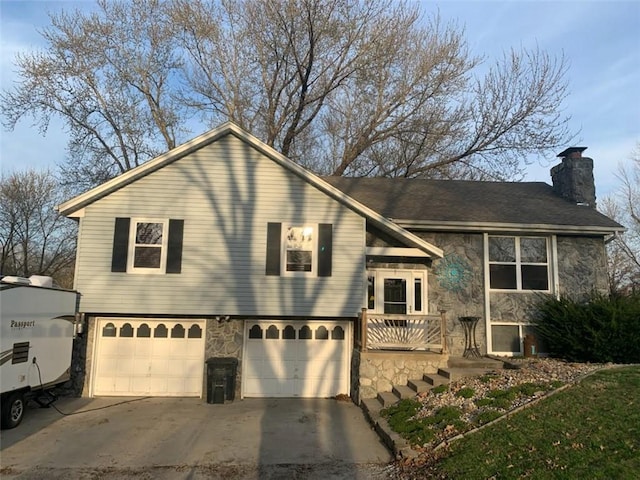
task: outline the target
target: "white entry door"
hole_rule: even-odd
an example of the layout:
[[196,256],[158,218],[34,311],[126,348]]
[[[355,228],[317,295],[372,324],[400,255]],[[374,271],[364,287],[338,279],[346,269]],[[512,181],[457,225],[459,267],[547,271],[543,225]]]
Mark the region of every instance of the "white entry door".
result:
[[421,270],[390,270],[378,269],[368,271],[368,310],[373,313],[407,315],[424,314],[426,310],[426,285],[425,272]]
[[301,321],[247,321],[245,325],[245,346],[242,379],[242,392],[244,397],[296,397],[319,398],[333,397],[339,394],[349,394],[350,376],[351,328],[350,322],[338,321]]
[[107,318],[97,318],[94,378],[92,394],[98,396],[179,396],[200,397],[202,393],[204,366],[204,340],[205,320]]

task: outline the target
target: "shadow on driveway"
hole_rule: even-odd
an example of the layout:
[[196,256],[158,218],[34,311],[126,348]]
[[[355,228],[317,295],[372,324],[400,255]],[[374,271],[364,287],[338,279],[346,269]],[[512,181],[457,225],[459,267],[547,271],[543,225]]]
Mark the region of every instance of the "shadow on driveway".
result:
[[95,474],[116,475],[120,478],[224,478],[230,475],[236,478],[369,478],[383,472],[392,457],[369,425],[360,409],[351,402],[341,402],[331,399],[247,399],[221,405],[206,404],[201,399],[181,398],[147,398],[143,399],[100,398],[96,399],[60,399],[56,405],[62,412],[93,410],[63,417],[53,409],[29,410],[22,425],[16,429],[3,431],[1,437],[1,477],[46,478],[91,478]]

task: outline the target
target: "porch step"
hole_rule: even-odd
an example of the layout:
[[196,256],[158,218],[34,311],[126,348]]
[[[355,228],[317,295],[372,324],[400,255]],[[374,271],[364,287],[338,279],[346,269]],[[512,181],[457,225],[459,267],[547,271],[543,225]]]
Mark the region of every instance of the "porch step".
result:
[[380,412],[383,407],[381,402],[376,398],[368,398],[361,401],[361,406],[365,413],[369,418],[372,423],[375,423],[380,416]]
[[416,379],[412,380],[408,380],[408,386],[416,393],[422,393],[428,391],[432,388],[433,388],[433,385],[427,382],[422,379]]
[[440,385],[449,383],[449,377],[441,375],[437,373],[432,374],[423,374],[423,380],[430,385],[430,388],[436,387]]
[[377,399],[384,408],[388,407],[398,402],[400,399],[398,396],[391,392],[379,392],[377,395]]
[[481,376],[495,369],[489,368],[454,368],[438,369],[438,375],[446,378],[450,382],[456,381],[462,378],[471,377]]
[[416,397],[415,396],[417,392],[408,386],[402,385],[394,385],[392,391],[393,394],[400,399],[404,399]]
[[474,368],[497,369],[504,369],[504,362],[496,359],[485,357],[476,358],[454,357],[449,357],[447,364],[449,368]]

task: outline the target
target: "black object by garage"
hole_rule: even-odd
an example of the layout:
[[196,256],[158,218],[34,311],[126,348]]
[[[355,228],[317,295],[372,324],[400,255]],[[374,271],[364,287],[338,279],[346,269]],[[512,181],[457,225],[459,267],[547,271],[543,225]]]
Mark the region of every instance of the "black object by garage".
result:
[[233,401],[235,397],[235,388],[237,371],[238,359],[231,357],[216,357],[207,359],[207,403],[223,403],[226,401]]

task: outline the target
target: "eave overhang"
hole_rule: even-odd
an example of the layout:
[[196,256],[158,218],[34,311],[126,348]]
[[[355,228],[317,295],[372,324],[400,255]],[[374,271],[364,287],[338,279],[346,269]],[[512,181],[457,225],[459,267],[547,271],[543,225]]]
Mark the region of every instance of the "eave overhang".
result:
[[413,231],[433,231],[456,232],[485,232],[506,233],[521,232],[535,234],[556,234],[579,235],[592,235],[603,236],[626,232],[625,227],[589,226],[544,224],[506,223],[502,223],[490,222],[486,223],[480,222],[458,222],[436,221],[421,221],[397,219],[392,219],[395,223],[403,228]]

